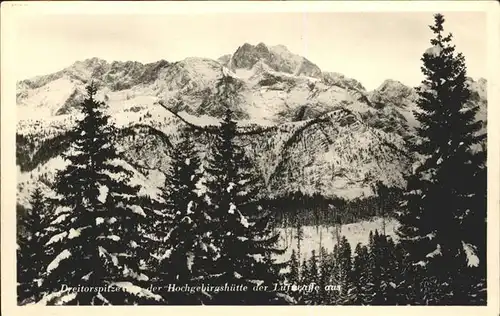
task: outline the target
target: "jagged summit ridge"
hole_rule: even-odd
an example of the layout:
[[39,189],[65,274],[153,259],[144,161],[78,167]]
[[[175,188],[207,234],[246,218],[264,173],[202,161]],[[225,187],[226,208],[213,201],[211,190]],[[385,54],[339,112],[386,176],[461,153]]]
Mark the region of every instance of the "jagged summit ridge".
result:
[[23,80],[17,83],[17,89],[35,89],[46,85],[53,81],[64,78],[73,81],[81,82],[85,83],[92,79],[99,82],[113,90],[122,90],[137,84],[151,82],[157,79],[161,70],[171,64],[165,60],[161,60],[151,63],[144,64],[136,61],[115,61],[111,62],[95,57],[81,61],[77,61],[70,66],[62,70],[55,73]]
[[417,97],[416,91],[412,88],[405,85],[399,81],[391,79],[386,79],[380,86],[374,90],[370,92],[370,101],[376,106],[382,107],[384,106],[403,107],[401,108],[408,107],[416,101]]
[[[303,57],[292,53],[283,45],[269,46],[263,43],[255,45],[244,43],[231,55],[226,55],[217,60],[195,57],[189,57],[177,62],[159,61],[145,64],[132,61],[117,61],[109,62],[95,57],[77,62],[59,72],[22,81],[17,84],[17,103],[20,107],[21,118],[27,113],[30,117],[39,114],[44,117],[70,114],[84,92],[83,86],[91,79],[99,83],[101,96],[107,99],[111,105],[116,104],[116,111],[120,110],[119,103],[140,103],[135,106],[151,107],[159,101],[174,105],[176,110],[183,110],[190,114],[217,116],[225,111],[220,106],[232,108],[240,119],[266,120],[278,123],[313,118],[340,106],[362,113],[375,125],[386,125],[390,121],[397,121],[403,131],[406,125],[415,126],[416,122],[413,113],[416,97],[414,89],[394,80],[387,80],[378,88],[368,93],[359,81],[334,72],[322,72],[319,67]],[[486,99],[485,81],[471,82],[477,100]],[[220,84],[222,78],[232,78]],[[218,93],[223,90],[229,93]]]
[[[366,101],[366,94],[359,82],[334,73],[322,73],[318,67],[303,57],[293,54],[284,45],[270,46],[260,43],[256,46],[245,44],[238,48],[235,53],[218,61],[205,58],[190,57],[177,62],[160,61],[147,64],[129,61],[125,62],[110,62],[97,58],[92,58],[76,62],[72,65],[56,73],[18,82],[17,104],[21,106],[20,110],[21,116],[27,113],[31,116],[38,113],[45,117],[71,113],[74,104],[81,98],[84,92],[83,86],[92,79],[100,85],[100,93],[111,103],[125,102],[130,103],[139,98],[142,105],[146,95],[149,101],[144,106],[151,106],[158,101],[176,105],[183,104],[176,110],[184,110],[193,115],[216,115],[223,112],[215,104],[223,102],[237,112],[239,118],[266,120],[279,122],[311,118],[335,107],[341,102],[351,104],[362,100]],[[229,92],[230,101],[217,97],[217,84],[223,77],[232,77],[232,81],[227,81],[218,88]],[[30,110],[34,105],[38,110],[34,112]]]
[[321,69],[316,65],[304,57],[291,53],[285,45],[268,46],[263,43],[260,43],[254,46],[248,43],[245,43],[237,49],[233,55],[232,54],[228,61],[228,55],[218,58],[230,69],[234,71],[238,69],[252,69],[258,62],[262,62],[269,66],[272,70],[298,76],[305,76],[315,78],[321,78]]

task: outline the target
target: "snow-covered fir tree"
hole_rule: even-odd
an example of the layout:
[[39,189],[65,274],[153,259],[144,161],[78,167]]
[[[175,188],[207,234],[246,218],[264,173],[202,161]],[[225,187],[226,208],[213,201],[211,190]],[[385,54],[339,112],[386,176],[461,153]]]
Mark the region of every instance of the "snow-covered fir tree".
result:
[[[84,117],[78,122],[73,134],[73,142],[69,150],[63,157],[71,163],[57,174],[55,190],[57,197],[52,201],[56,206],[50,226],[52,233],[50,238],[45,245],[47,252],[50,256],[42,276],[43,280],[42,287],[44,296],[40,304],[97,305],[127,305],[160,301],[161,297],[147,290],[147,282],[150,278],[145,274],[143,264],[148,257],[142,242],[147,215],[138,203],[138,188],[128,184],[132,173],[121,159],[114,140],[115,130],[107,115],[103,115],[104,104],[95,99],[97,88],[92,82],[87,88],[87,95],[81,106]],[[100,288],[107,288],[103,291],[96,291]],[[77,291],[67,289],[76,287]]]
[[[287,263],[277,263],[274,255],[285,251],[277,248],[278,234],[273,233],[270,218],[271,214],[256,203],[255,198],[260,189],[259,178],[255,176],[255,172],[243,149],[238,144],[235,138],[237,124],[232,119],[232,112],[227,109],[217,133],[213,135],[213,143],[206,168],[207,174],[207,186],[206,198],[212,220],[211,224],[216,246],[220,252],[220,258],[214,263],[212,272],[220,276],[214,280],[214,284],[225,284],[246,285],[251,288],[257,284],[272,286],[282,280],[284,276],[280,271]],[[244,294],[236,292],[221,292],[215,295],[212,303],[227,305],[250,304],[269,304],[285,302],[282,293],[277,293],[273,291],[249,291]]]
[[408,295],[409,289],[408,282],[411,281],[408,277],[408,267],[412,266],[408,262],[407,255],[405,251],[402,243],[398,242],[394,246],[395,268],[394,274],[396,289],[396,305],[406,305],[410,301]]
[[381,246],[383,250],[383,265],[382,274],[383,278],[381,291],[382,290],[384,299],[382,303],[384,305],[395,305],[398,303],[397,292],[397,283],[399,275],[398,269],[398,252],[397,254],[395,243],[392,238],[391,238],[386,235],[381,235]]
[[300,281],[302,284],[306,284],[308,282],[309,278],[309,269],[308,262],[306,258],[303,258],[302,263],[300,267]]
[[[197,186],[202,176],[201,163],[194,144],[193,133],[189,128],[183,128],[180,132],[179,140],[169,151],[171,162],[166,178],[165,189],[165,202],[164,209],[161,213],[161,219],[155,226],[156,235],[163,241],[159,243],[160,250],[160,260],[158,270],[158,282],[160,286],[166,286],[171,283],[180,286],[187,284],[192,286],[211,283],[208,269],[219,255],[212,239],[213,234],[210,230],[210,225],[211,218]],[[201,304],[209,302],[211,294],[198,291],[194,293],[184,292],[165,292],[164,296],[166,303],[175,305],[194,304]]]
[[289,264],[290,270],[287,278],[289,283],[294,284],[299,284],[300,278],[300,274],[299,267],[300,269],[300,264],[297,257],[297,253],[294,248],[291,255]]
[[321,289],[317,295],[319,300],[321,304],[328,304],[330,295],[331,295],[330,291],[327,291],[326,286],[331,284],[331,278],[333,262],[333,259],[331,255],[327,253],[326,249],[323,247],[320,248],[320,260],[319,265],[320,267],[318,284]]
[[304,239],[304,232],[302,224],[301,225],[300,220],[297,220],[296,231],[296,233],[295,238],[297,242],[297,246],[298,260],[300,260],[301,248],[301,243]]
[[[416,278],[413,285],[418,288],[423,281],[427,285],[414,293],[421,292],[414,303],[429,304],[468,304],[474,285],[479,280],[470,278],[483,268],[476,268],[486,264],[484,254],[478,251],[485,239],[485,178],[476,179],[485,158],[476,152],[485,138],[485,134],[480,134],[481,123],[475,120],[478,107],[469,103],[470,92],[466,82],[466,67],[463,54],[455,52],[455,46],[451,44],[452,34],[444,35],[443,25],[445,21],[443,15],[437,13],[434,17],[434,25],[430,26],[435,36],[431,41],[432,47],[426,51],[421,59],[423,63],[422,72],[426,77],[418,91],[418,110],[415,114],[420,124],[417,130],[418,136],[410,145],[410,150],[417,153],[417,157],[420,161],[408,178],[403,213],[399,220],[402,224],[399,231],[400,238],[412,264],[417,271],[410,272]],[[433,286],[436,293],[431,293]],[[426,276],[419,280],[418,276]]]
[[[311,283],[319,275],[311,275],[311,271],[317,269],[311,266],[311,262],[315,262],[317,265],[316,259],[312,257],[312,252],[310,257],[305,254],[301,266],[300,285],[307,285]],[[297,293],[298,300],[298,304],[305,305],[311,305],[314,303],[311,297],[310,293],[303,291],[299,292],[301,293]]]
[[40,188],[36,188],[32,194],[30,202],[31,206],[23,217],[23,231],[19,233],[17,255],[17,280],[18,286],[17,288],[18,302],[22,304],[40,299],[39,283],[44,264],[46,257],[43,245],[47,240],[47,217],[46,215],[49,211],[49,206]]
[[336,259],[338,266],[338,274],[336,278],[336,284],[341,286],[341,290],[338,294],[337,302],[340,304],[344,304],[348,301],[347,294],[351,283],[352,269],[352,253],[350,245],[346,237],[342,236],[339,249],[338,256]]
[[377,229],[373,237],[373,242],[370,248],[370,272],[373,283],[371,305],[396,305],[396,285],[395,281],[396,275],[396,267],[395,246],[393,241],[384,234],[379,234]]
[[[289,271],[287,275],[287,283],[292,285],[300,285],[300,262],[297,256],[297,252],[293,248],[292,253],[288,264],[289,266]],[[293,298],[296,302],[300,301],[301,297],[301,293],[297,291],[292,291],[292,292],[288,294],[293,297]]]
[[[331,274],[330,279],[331,284],[338,284],[342,274],[340,262],[339,258],[340,256],[340,242],[342,239],[342,237],[337,230],[334,235],[334,237],[337,242],[334,246],[331,254],[330,267]],[[340,301],[341,293],[338,291],[331,291],[328,298],[325,302],[328,304],[334,305],[341,304]],[[337,240],[337,235],[339,237]]]
[[[318,285],[320,276],[319,271],[319,266],[318,257],[315,250],[312,250],[307,266],[309,269],[304,277],[305,280],[307,280],[303,285],[307,285],[311,284]],[[308,305],[318,305],[318,299],[317,294],[315,291],[303,293],[303,298],[304,302]]]
[[369,282],[368,267],[369,255],[367,247],[358,243],[355,249],[353,259],[353,275],[354,277],[347,292],[347,298],[346,305],[366,305],[370,300],[370,294],[368,290],[369,287],[368,282]]

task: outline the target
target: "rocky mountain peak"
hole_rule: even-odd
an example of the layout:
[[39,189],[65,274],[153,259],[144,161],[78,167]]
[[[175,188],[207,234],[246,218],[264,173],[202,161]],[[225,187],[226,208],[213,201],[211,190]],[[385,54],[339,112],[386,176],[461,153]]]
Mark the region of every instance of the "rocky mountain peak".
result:
[[226,63],[224,63],[225,59],[223,56],[218,60],[220,61],[229,68],[234,71],[238,69],[244,69],[251,70],[257,63],[261,62],[267,65],[274,71],[281,72],[298,76],[304,76],[320,78],[321,74],[321,69],[315,64],[303,57],[290,52],[287,47],[283,45],[269,46],[261,42],[256,45],[246,43],[239,47],[236,51]]
[[477,93],[480,98],[486,100],[487,98],[487,80],[484,78],[479,78],[478,80],[474,80],[473,78],[468,77],[467,76],[466,81],[470,88],[471,88],[472,92]]
[[336,72],[323,72],[322,75],[322,79],[326,84],[338,86],[342,88],[362,91],[366,91],[365,87],[358,81],[352,78],[345,77],[344,75]]
[[399,81],[391,79],[386,79],[376,90],[382,91],[397,90],[403,90],[412,89]]
[[269,48],[262,42],[258,43],[255,47],[256,50],[264,53],[269,52]]
[[[88,58],[84,60],[78,61],[77,61],[69,68],[74,67],[82,67],[91,68],[100,66],[105,65],[109,64],[108,63],[106,60],[98,58],[99,57],[91,57],[93,58]],[[118,62],[113,62],[116,63]]]
[[403,84],[399,81],[390,79],[387,79],[376,89],[371,92],[369,98],[372,103],[377,107],[391,106],[400,107],[408,107],[409,104],[413,104],[417,97],[416,91],[412,88]]
[[236,51],[231,58],[231,68],[234,69],[240,68],[241,69],[250,69],[260,60],[270,60],[272,57],[266,45],[260,43],[256,46],[246,43],[239,47]]
[[217,61],[224,65],[227,65],[229,62],[231,58],[231,54],[227,54],[225,55],[224,55],[218,58]]

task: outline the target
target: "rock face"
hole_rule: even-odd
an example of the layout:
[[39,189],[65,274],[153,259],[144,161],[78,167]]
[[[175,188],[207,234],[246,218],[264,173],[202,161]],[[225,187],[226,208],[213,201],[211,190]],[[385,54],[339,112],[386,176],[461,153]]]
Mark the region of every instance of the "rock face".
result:
[[305,58],[291,53],[285,46],[281,45],[268,47],[264,43],[260,43],[256,46],[246,43],[238,48],[226,65],[230,69],[234,71],[238,69],[252,69],[254,65],[260,62],[264,63],[271,69],[275,71],[290,74],[297,76],[306,76],[315,78],[319,78],[321,75],[321,69],[317,66]]
[[[402,175],[411,163],[403,143],[403,138],[413,133],[417,123],[413,114],[417,97],[414,89],[394,80],[386,80],[379,88],[369,92],[358,81],[333,72],[323,72],[314,64],[305,58],[292,53],[284,46],[259,45],[244,44],[233,53],[214,60],[203,58],[189,58],[176,62],[160,61],[147,64],[136,62],[109,62],[95,58],[78,62],[56,73],[21,81],[17,83],[18,137],[17,155],[19,203],[26,203],[26,197],[36,184],[49,187],[54,171],[63,166],[65,162],[59,157],[71,140],[67,135],[79,114],[79,104],[85,93],[85,86],[91,79],[100,85],[98,98],[106,102],[106,110],[121,130],[118,141],[125,154],[124,158],[136,171],[136,177],[144,188],[143,192],[155,192],[163,182],[162,173],[168,165],[168,158],[162,149],[169,144],[183,121],[159,105],[161,101],[184,119],[197,125],[216,124],[226,108],[230,107],[240,121],[241,128],[259,128],[263,132],[242,139],[248,154],[266,182],[268,191],[262,194],[273,195],[300,190],[304,192],[352,198],[371,194],[371,185],[378,180],[393,186],[402,186],[404,182]],[[471,102],[480,106],[479,119],[486,120],[486,81],[469,79],[472,92]],[[201,150],[208,143],[206,139],[199,139]]]
[[415,106],[418,96],[415,89],[407,86],[398,81],[387,79],[377,88],[369,93],[369,99],[373,107],[374,107],[384,112],[391,111],[401,116],[409,127],[412,128],[416,127],[418,123],[415,119],[413,112],[417,108]]
[[417,98],[416,91],[412,88],[405,85],[398,81],[388,79],[383,82],[377,89],[371,92],[369,98],[372,103],[375,107],[379,107],[390,106],[402,108],[407,108],[412,106],[416,102]]

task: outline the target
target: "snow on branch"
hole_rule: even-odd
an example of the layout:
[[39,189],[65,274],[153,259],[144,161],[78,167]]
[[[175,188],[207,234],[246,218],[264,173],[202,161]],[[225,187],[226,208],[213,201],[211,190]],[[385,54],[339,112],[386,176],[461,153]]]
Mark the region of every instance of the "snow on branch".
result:
[[35,305],[42,305],[46,306],[50,303],[56,305],[62,305],[76,298],[77,294],[76,292],[68,292],[70,291],[66,289],[64,290],[63,290],[46,295],[39,301],[34,304]]
[[440,244],[437,244],[437,248],[433,251],[432,252],[427,254],[426,257],[427,258],[432,258],[434,257],[442,254],[441,249],[441,248]]
[[136,205],[132,205],[128,207],[131,211],[144,217],[146,217],[146,215],[144,211],[140,206]]
[[467,265],[470,267],[478,267],[480,261],[477,255],[476,254],[476,247],[463,241],[462,242],[463,248],[467,257]]
[[124,277],[131,277],[138,281],[149,281],[149,277],[148,277],[142,273],[138,273],[129,268],[127,267],[129,266],[125,266],[123,271]]
[[64,232],[57,234],[51,237],[49,241],[45,244],[46,246],[54,243],[59,242],[64,238],[66,237],[68,233],[67,232]]
[[115,255],[110,253],[104,248],[100,246],[98,248],[100,258],[101,257],[106,257],[111,258],[112,263],[116,266],[118,266],[118,259]]
[[49,273],[58,267],[61,261],[66,259],[70,257],[71,256],[71,252],[69,250],[65,249],[58,255],[56,257],[48,266],[47,269],[47,273]]
[[111,303],[100,293],[102,292],[98,292],[97,296],[96,297],[105,303],[111,305]]
[[71,214],[67,213],[62,213],[64,214],[59,215],[56,219],[51,222],[51,225],[56,225],[61,223]]
[[247,217],[246,217],[238,210],[237,209],[239,216],[240,214],[240,221],[242,225],[246,228],[248,228],[250,225],[247,219]]

